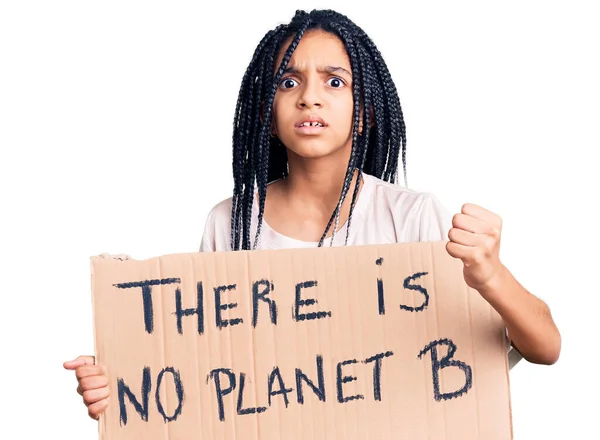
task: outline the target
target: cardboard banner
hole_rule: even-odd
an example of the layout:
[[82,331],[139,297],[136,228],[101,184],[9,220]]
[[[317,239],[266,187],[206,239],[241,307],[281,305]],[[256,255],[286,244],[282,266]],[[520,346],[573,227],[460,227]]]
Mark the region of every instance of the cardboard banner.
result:
[[332,248],[180,254],[139,261],[92,258],[92,284],[97,362],[108,367],[111,392],[110,403],[100,422],[100,439],[348,439],[512,439],[506,339],[501,318],[477,292],[466,285],[462,276],[462,262],[447,255],[444,242]]

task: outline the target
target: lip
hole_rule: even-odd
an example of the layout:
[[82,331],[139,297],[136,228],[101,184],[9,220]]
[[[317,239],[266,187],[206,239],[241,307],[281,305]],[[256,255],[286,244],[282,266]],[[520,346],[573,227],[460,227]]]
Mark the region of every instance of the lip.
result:
[[[317,134],[322,132],[327,127],[327,123],[320,117],[316,115],[308,115],[295,123],[295,129],[298,133],[305,134]],[[311,126],[307,126],[301,125],[306,122],[319,122],[323,127]]]

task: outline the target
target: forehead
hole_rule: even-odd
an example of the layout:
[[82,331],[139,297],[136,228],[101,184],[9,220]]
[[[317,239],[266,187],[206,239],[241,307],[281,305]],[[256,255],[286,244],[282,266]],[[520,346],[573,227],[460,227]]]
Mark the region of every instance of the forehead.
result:
[[[288,64],[301,70],[305,68],[317,66],[336,66],[343,67],[350,71],[350,61],[344,45],[337,36],[321,30],[311,30],[304,34],[292,56]],[[284,54],[292,39],[291,37],[283,45],[277,59],[277,66],[281,63]]]

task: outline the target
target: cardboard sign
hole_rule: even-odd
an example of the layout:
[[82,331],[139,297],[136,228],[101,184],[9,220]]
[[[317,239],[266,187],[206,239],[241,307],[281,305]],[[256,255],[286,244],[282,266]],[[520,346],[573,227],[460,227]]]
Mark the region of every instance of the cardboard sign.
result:
[[100,439],[369,439],[508,439],[512,438],[507,359],[507,343],[501,318],[479,294],[464,283],[461,262],[447,255],[444,242],[352,247],[170,255],[141,261],[92,258],[92,280],[97,362],[108,367],[111,391],[110,404],[100,421]]

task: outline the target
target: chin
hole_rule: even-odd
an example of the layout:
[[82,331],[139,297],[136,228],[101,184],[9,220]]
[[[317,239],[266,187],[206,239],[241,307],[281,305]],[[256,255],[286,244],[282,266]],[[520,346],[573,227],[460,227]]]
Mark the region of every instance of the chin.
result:
[[345,149],[343,146],[339,147],[332,147],[331,144],[319,139],[315,139],[311,140],[302,140],[293,142],[291,146],[287,147],[289,152],[299,157],[307,159],[315,159],[330,156],[337,153],[341,153]]

